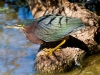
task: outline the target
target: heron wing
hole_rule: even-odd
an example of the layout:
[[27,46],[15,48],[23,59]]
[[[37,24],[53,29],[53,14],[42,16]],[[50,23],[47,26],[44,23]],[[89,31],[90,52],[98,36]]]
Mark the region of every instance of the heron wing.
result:
[[81,29],[85,26],[80,19],[75,18],[71,18],[63,16],[57,15],[59,16],[55,15],[46,15],[48,16],[44,16],[38,19],[37,20],[37,25],[35,29],[35,35],[40,39],[45,40],[43,41],[48,42],[57,41],[65,37],[66,36],[70,35],[72,33],[77,31]]

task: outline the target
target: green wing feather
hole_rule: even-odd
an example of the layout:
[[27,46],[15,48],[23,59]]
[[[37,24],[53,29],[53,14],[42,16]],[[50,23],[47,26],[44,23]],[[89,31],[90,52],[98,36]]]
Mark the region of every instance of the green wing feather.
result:
[[50,42],[60,40],[66,36],[70,35],[70,34],[75,32],[85,27],[85,26],[80,19],[75,18],[71,18],[63,16],[57,15],[48,15],[41,17],[37,19],[34,20],[37,22],[37,26],[35,30],[35,34],[38,38],[43,40],[47,42]]

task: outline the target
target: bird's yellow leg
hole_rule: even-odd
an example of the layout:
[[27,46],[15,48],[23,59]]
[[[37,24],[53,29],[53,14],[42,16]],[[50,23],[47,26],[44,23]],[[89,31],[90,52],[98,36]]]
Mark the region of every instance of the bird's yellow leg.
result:
[[60,46],[62,46],[66,41],[69,37],[70,36],[67,37],[59,44],[54,48],[50,48],[48,49],[46,48],[42,49],[46,52],[47,52],[48,55],[52,55],[53,52],[57,50],[60,50]]
[[54,48],[53,47],[53,51],[54,51],[60,48],[60,46],[62,46],[66,41],[66,39],[64,39],[61,43]]

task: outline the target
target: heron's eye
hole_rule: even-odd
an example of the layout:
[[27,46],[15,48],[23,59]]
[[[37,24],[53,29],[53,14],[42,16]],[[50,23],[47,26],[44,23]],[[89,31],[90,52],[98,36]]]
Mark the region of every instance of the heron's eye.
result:
[[26,25],[22,24],[22,28],[23,27]]

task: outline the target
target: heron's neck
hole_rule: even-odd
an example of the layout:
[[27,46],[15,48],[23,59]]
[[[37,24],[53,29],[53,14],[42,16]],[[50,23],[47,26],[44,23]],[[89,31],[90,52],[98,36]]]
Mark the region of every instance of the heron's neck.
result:
[[23,27],[23,29],[22,30],[29,33],[32,32],[33,32],[34,28],[35,28],[33,22],[31,25]]

